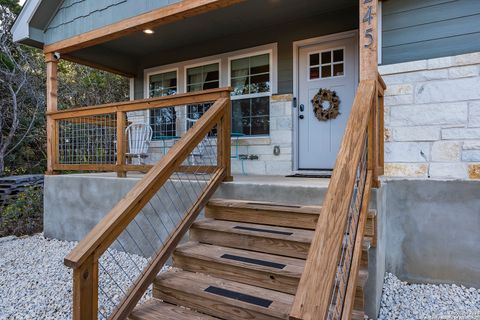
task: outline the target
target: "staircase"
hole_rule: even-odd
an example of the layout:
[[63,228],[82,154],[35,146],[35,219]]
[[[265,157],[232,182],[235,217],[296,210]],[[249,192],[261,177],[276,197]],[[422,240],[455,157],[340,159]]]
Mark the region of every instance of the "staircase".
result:
[[[240,200],[211,199],[206,207],[205,213],[206,219],[195,222],[189,230],[189,241],[177,247],[173,254],[173,270],[157,275],[153,285],[153,298],[141,305],[137,306],[129,318],[136,320],[169,319],[222,319],[231,320],[258,319],[288,319],[290,311],[312,239],[321,207]],[[367,276],[366,266],[364,262],[357,278],[357,289],[354,309],[352,319],[363,319],[363,290]],[[365,240],[362,260],[369,259],[366,254],[371,240]],[[374,215],[372,210],[367,223],[373,225]]]

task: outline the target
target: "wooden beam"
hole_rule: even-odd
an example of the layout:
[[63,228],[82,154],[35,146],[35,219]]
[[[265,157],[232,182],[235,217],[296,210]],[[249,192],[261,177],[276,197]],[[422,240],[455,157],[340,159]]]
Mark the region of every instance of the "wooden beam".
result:
[[[58,59],[56,59],[54,54],[49,53],[45,55],[46,69],[46,105],[47,113],[57,111],[58,83]],[[47,170],[46,174],[54,174],[53,167],[56,161],[58,147],[57,144],[57,128],[55,120],[51,117],[47,116],[47,123],[46,127],[47,139]]]
[[126,171],[122,170],[122,166],[126,164],[126,144],[127,142],[125,132],[127,120],[126,117],[126,113],[122,111],[118,111],[116,115],[117,117],[116,122],[117,120],[116,132],[117,130],[117,158],[116,163],[117,161],[117,177],[126,177]]
[[43,48],[45,53],[59,52],[63,53],[70,52],[109,41],[146,29],[150,29],[155,28],[161,25],[167,24],[218,9],[230,6],[245,0],[184,0],[140,15],[138,15],[76,36],[47,45]]
[[73,270],[73,320],[90,320],[97,319],[98,303],[98,261],[95,260],[93,254],[77,269]]
[[377,80],[378,76],[378,53],[377,49],[378,45],[378,22],[377,18],[378,6],[378,0],[359,0],[359,11],[360,15],[359,19],[360,39],[360,80]]
[[102,114],[115,113],[119,111],[127,112],[155,108],[178,106],[192,104],[197,104],[207,102],[213,102],[225,95],[225,93],[229,94],[231,90],[230,86],[225,88],[213,89],[203,91],[179,94],[154,98],[143,99],[112,103],[86,107],[82,107],[66,110],[47,112],[47,115],[56,120],[97,115]]

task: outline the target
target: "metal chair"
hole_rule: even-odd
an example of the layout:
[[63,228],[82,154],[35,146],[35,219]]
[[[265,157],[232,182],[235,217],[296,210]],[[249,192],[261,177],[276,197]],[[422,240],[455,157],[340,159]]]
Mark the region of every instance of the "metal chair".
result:
[[129,151],[126,154],[126,158],[131,160],[131,164],[134,164],[134,159],[138,159],[138,164],[144,164],[144,159],[148,157],[148,149],[152,138],[153,132],[152,128],[149,125],[136,123],[138,124],[130,124],[125,130],[125,134],[128,140]]

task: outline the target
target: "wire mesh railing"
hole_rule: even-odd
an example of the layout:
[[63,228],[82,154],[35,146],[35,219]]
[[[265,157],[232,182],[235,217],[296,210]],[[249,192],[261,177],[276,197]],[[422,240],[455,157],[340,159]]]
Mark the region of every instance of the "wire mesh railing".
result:
[[363,145],[363,150],[360,162],[357,167],[355,182],[348,210],[346,223],[344,229],[342,246],[340,252],[338,265],[335,277],[335,283],[333,287],[327,319],[332,320],[342,319],[342,315],[343,307],[346,296],[348,282],[350,278],[350,272],[352,268],[353,253],[355,248],[355,242],[359,225],[360,215],[362,208],[362,204],[365,191],[367,172],[367,161],[368,139],[367,133],[365,133],[365,141]]
[[[141,100],[52,112],[48,113],[47,117],[53,121],[52,133],[50,137],[52,152],[52,166],[54,171],[114,171],[123,177],[127,171],[147,171],[166,154],[209,108],[203,108],[202,112],[192,113],[192,106],[211,106],[220,97],[225,96],[229,89],[215,89],[206,91]],[[201,146],[198,151],[190,159],[200,163],[205,156]],[[216,137],[216,129],[212,129],[208,137]]]
[[[224,97],[218,98],[209,110],[190,128],[182,136],[117,205],[106,215],[65,259],[65,264],[73,269],[73,319],[125,319],[140,300],[148,298],[151,291],[149,287],[158,273],[163,269],[168,258],[220,183],[230,175],[230,102],[227,89]],[[123,130],[123,120],[117,122],[118,128]],[[216,136],[210,134],[214,129],[218,133]]]

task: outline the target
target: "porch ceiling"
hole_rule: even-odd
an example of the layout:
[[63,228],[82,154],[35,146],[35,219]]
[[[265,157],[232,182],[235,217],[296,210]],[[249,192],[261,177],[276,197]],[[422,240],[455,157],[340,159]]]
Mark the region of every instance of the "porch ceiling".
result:
[[[224,38],[240,32],[259,31],[264,28],[302,19],[345,8],[358,6],[358,0],[247,0],[238,4],[206,13],[155,28],[155,34],[149,35],[139,32],[92,47],[80,50],[69,55],[80,57],[86,61],[113,68],[126,73],[135,73],[139,59],[145,56],[186,47],[219,38]],[[251,33],[254,38],[255,33]]]

